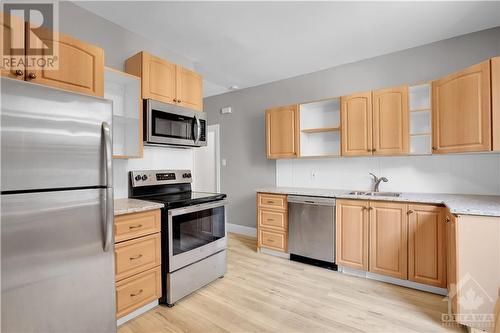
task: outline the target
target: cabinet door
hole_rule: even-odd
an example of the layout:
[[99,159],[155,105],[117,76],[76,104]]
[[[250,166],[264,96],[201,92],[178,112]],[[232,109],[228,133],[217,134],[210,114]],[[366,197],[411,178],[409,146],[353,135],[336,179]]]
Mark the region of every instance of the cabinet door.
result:
[[176,65],[167,61],[144,52],[142,52],[142,96],[145,100],[149,98],[163,102],[175,104],[176,96]]
[[405,204],[386,202],[370,202],[369,233],[370,250],[369,261],[369,271],[374,273],[386,275],[402,279],[407,279],[407,217],[406,213],[407,209]]
[[202,89],[203,85],[203,81],[202,77],[198,74],[194,72],[184,68],[180,66],[177,66],[176,83],[176,95],[177,103],[182,106],[199,111],[203,111],[203,94]]
[[493,140],[492,144],[495,151],[500,151],[500,57],[496,57],[491,60],[491,65],[492,101],[492,134]]
[[267,151],[267,158],[271,159],[297,157],[299,154],[299,122],[298,109],[296,105],[266,110],[266,129]]
[[446,218],[446,247],[447,253],[446,257],[447,269],[447,286],[449,295],[451,298],[451,308],[453,314],[457,314],[458,308],[458,294],[457,285],[458,279],[457,260],[457,230],[456,217],[448,211]]
[[456,73],[432,82],[433,120],[433,153],[444,153],[478,151],[486,151],[491,149],[491,120],[490,61],[486,61]]
[[408,86],[402,86],[400,87],[392,88],[375,91],[373,93],[373,151],[374,155],[402,155],[408,153],[409,132],[408,95]]
[[[46,31],[41,31],[35,44],[46,43],[54,43],[54,47],[58,52],[57,69],[43,68],[26,68],[26,80],[36,83],[51,86],[62,89],[96,96],[103,97],[104,93],[104,53],[101,48],[88,44],[68,36],[54,32]],[[30,55],[29,49],[26,55]]]
[[341,97],[341,134],[342,138],[341,143],[342,155],[347,156],[353,156],[372,155],[372,97],[370,92],[364,93]]
[[[17,79],[24,80],[25,76],[25,69],[23,64],[25,57],[25,22],[14,16],[10,16],[4,13],[0,14],[1,26],[0,36],[2,36],[2,45],[0,45],[2,49],[2,55],[3,61],[8,61],[7,69],[0,71],[1,76]],[[13,51],[12,49],[16,49],[18,51]],[[8,49],[4,48],[5,45]]]
[[369,204],[367,201],[357,200],[336,200],[336,260],[337,264],[363,270],[368,270],[368,216],[367,212]]
[[446,284],[445,249],[445,220],[442,207],[426,205],[408,205],[409,227],[409,236],[408,255],[409,265],[408,270],[409,280],[438,287],[445,288]]

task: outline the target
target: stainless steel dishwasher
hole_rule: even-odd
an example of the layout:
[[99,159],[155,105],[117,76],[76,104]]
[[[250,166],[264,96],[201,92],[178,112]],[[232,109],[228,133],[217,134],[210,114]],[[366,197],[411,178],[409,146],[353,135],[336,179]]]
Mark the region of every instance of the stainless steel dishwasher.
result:
[[288,201],[289,223],[289,247],[290,259],[336,270],[337,266],[335,263],[335,199],[322,197],[294,196],[288,195]]

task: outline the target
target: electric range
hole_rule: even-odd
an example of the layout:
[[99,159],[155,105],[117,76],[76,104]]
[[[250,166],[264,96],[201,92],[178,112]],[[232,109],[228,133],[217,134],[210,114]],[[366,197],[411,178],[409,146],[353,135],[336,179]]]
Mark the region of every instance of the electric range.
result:
[[226,250],[227,246],[225,206],[227,203],[225,194],[192,191],[192,173],[188,170],[143,170],[130,172],[130,178],[129,197],[163,203],[161,236],[162,242],[162,297],[159,302],[172,306],[175,302],[225,274],[226,270]]

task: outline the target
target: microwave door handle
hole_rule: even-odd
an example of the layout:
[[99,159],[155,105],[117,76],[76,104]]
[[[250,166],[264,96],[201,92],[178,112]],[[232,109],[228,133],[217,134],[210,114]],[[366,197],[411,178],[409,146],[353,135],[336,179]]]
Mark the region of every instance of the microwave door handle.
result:
[[195,143],[199,143],[198,142],[201,135],[201,130],[200,121],[197,116],[194,116],[194,118],[195,122],[194,122],[193,126],[196,126],[196,130],[195,131],[193,127],[194,134],[195,132],[194,139]]

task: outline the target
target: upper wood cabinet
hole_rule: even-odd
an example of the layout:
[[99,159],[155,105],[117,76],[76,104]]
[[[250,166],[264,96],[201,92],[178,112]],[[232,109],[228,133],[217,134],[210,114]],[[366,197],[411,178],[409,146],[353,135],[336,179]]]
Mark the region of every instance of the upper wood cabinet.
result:
[[[25,49],[25,56],[30,56],[39,58],[48,59],[49,55],[35,55],[32,50],[38,46],[43,49],[42,44],[53,44],[56,51],[57,61],[55,69],[51,67],[37,67],[19,66],[8,71],[4,70],[1,74],[8,77],[22,79],[27,81],[50,86],[62,89],[101,97],[103,96],[104,66],[104,53],[102,49],[96,46],[88,44],[68,36],[59,33],[41,29],[37,31],[36,37],[28,28],[30,23],[24,23],[12,17],[9,25],[4,14],[1,20],[3,20],[2,29],[14,29],[18,30],[15,34],[9,36],[20,36],[11,40],[12,47],[21,42],[21,35],[26,40],[26,34],[31,33],[31,48]],[[23,29],[21,34],[19,29]],[[26,63],[30,65],[31,61]]]
[[408,275],[408,279],[415,282],[446,288],[446,242],[444,210],[442,207],[427,205],[408,205],[409,234],[408,255],[409,260]]
[[407,279],[407,264],[408,260],[407,251],[407,227],[406,204],[387,202],[370,202],[369,207],[369,271],[374,273],[386,275],[402,279]]
[[396,155],[407,154],[409,150],[409,137],[408,86],[400,86],[400,87],[378,90],[373,92],[373,146],[372,150],[374,155]]
[[[102,97],[104,93],[104,51],[100,48],[96,46],[88,44],[63,34],[48,32],[46,30],[45,34],[39,34],[40,40],[45,43],[54,42],[58,50],[58,66],[57,70],[49,69],[27,69],[26,78],[29,81],[71,91]],[[30,51],[27,51],[27,55],[30,55]]]
[[368,234],[369,230],[368,221],[368,210],[369,202],[360,200],[336,200],[336,262],[340,265],[362,270],[368,270],[369,265],[368,260]]
[[203,111],[203,94],[202,90],[203,81],[202,77],[198,74],[194,72],[179,66],[177,66],[176,73],[176,81],[177,103],[182,106],[196,110]]
[[409,133],[408,96],[408,86],[403,86],[341,97],[341,128],[342,140],[341,144],[343,156],[395,155],[408,154]]
[[433,126],[433,153],[445,153],[479,151],[491,150],[491,101],[490,78],[490,62],[489,60],[432,82]]
[[299,157],[299,118],[297,105],[292,105],[290,106],[280,107],[266,110],[266,144],[267,158],[269,159]]
[[[1,70],[1,76],[17,79],[24,80],[25,76],[25,67],[21,64],[24,62],[25,54],[24,49],[25,43],[25,22],[22,20],[14,16],[9,16],[3,12],[0,16],[1,23],[1,29],[0,34],[5,40],[2,39],[2,45],[0,45],[2,49],[2,56],[6,56],[15,61],[15,65],[7,70]],[[20,49],[23,50],[22,55],[16,55],[12,52],[12,48]],[[3,49],[3,45],[9,45],[11,49]]]
[[492,89],[491,87],[492,95],[492,139],[493,150],[500,151],[500,57],[496,57],[491,60],[491,77]]
[[355,156],[372,155],[372,97],[371,92],[370,92],[341,97],[341,154],[344,156]]
[[194,72],[155,56],[145,52],[140,52],[126,60],[125,65],[126,72],[135,75],[140,76],[142,80],[142,99],[152,99],[167,103],[178,105],[199,111],[203,111],[203,80],[201,76]]

